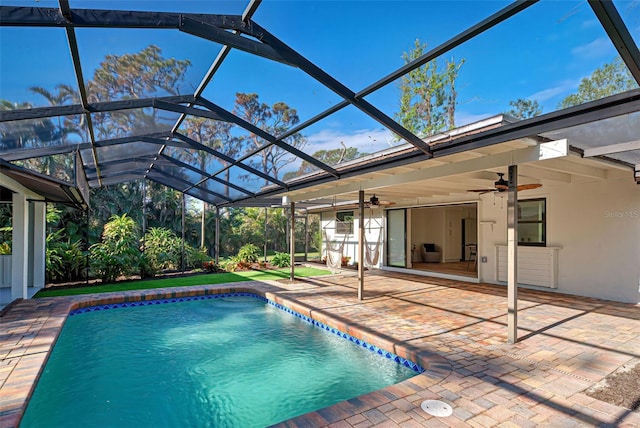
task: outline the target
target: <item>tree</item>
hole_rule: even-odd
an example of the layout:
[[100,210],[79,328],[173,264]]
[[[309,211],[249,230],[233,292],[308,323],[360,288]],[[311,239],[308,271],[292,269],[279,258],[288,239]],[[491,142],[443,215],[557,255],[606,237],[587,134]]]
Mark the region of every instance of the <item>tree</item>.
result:
[[[357,159],[368,154],[366,153],[360,153],[356,147],[347,147],[341,140],[340,144],[343,147],[329,150],[320,150],[315,152],[312,156],[316,159],[330,166],[335,166],[348,161]],[[285,174],[282,179],[286,181],[312,172],[318,169],[315,166],[304,160],[297,171],[292,171]]]
[[538,116],[542,113],[542,109],[539,104],[537,100],[532,100],[520,98],[519,99],[510,101],[509,104],[512,108],[510,111],[505,112],[505,114],[517,119],[521,120],[530,118]]
[[[400,100],[400,110],[396,115],[396,119],[408,130],[421,137],[433,135],[444,130],[455,128],[455,110],[457,102],[457,93],[455,87],[455,83],[460,69],[464,63],[464,59],[459,62],[452,58],[451,60],[445,59],[443,67],[434,59],[403,76],[400,82],[401,95]],[[412,50],[403,53],[402,58],[406,64],[422,56],[427,46],[416,39]]]
[[[60,139],[60,131],[49,118],[25,120],[7,122],[0,123],[0,139],[2,150],[10,149],[37,148],[48,145]],[[0,99],[0,110],[8,110],[29,109],[33,107],[30,103],[14,103],[8,100]]]
[[[72,182],[74,179],[75,155],[51,155],[41,158],[34,158],[26,160],[25,164],[35,170],[55,177],[67,181]],[[57,139],[56,144],[64,144],[68,142],[67,136],[71,134],[77,134],[81,135],[80,129],[84,128],[84,115],[73,115],[65,118],[58,116],[55,120],[56,129],[52,134]],[[33,87],[29,88],[30,91],[45,98],[51,106],[57,106],[62,105],[70,101],[80,103],[79,99],[76,99],[73,89],[69,86],[60,84],[55,87],[55,91],[50,91],[43,87]],[[54,120],[50,123],[54,124]]]
[[605,64],[597,69],[588,77],[582,79],[578,87],[577,93],[568,96],[560,102],[559,108],[566,108],[584,103],[637,88],[637,83],[620,57],[617,57],[612,63]]
[[[191,64],[189,60],[178,60],[174,58],[163,58],[161,49],[153,44],[139,52],[131,54],[117,55],[107,55],[95,72],[92,79],[87,84],[88,101],[93,102],[143,98],[166,95],[179,95],[179,85],[184,79],[185,72]],[[134,134],[139,135],[156,131],[159,122],[158,109],[132,109],[134,110],[107,112],[92,116],[98,139],[116,138]]]
[[[299,122],[297,111],[283,102],[276,102],[271,106],[260,102],[258,94],[251,94],[237,93],[234,113],[246,121],[272,135],[277,136],[283,133]],[[259,152],[256,156],[249,159],[249,165],[273,177],[278,178],[281,170],[285,166],[295,161],[295,157],[291,153],[276,145],[270,145]],[[246,151],[260,148],[266,145],[265,141],[254,133],[240,137]],[[287,138],[286,143],[295,148],[303,149],[307,142],[307,138],[298,133]]]
[[174,58],[163,58],[161,49],[157,46],[151,45],[137,53],[120,55],[107,55],[94,74],[93,78],[87,85],[89,94],[93,101],[105,101],[121,99],[133,99],[164,95],[179,95],[178,85],[184,78],[184,74],[191,64],[189,60],[178,60]]

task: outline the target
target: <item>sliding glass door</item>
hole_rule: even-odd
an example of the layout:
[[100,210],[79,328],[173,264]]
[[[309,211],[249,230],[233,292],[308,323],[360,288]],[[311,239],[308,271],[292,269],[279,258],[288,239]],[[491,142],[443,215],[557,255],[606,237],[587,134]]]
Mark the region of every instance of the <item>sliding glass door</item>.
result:
[[396,267],[407,267],[406,246],[406,209],[396,209],[394,210],[387,210],[387,226],[386,265]]

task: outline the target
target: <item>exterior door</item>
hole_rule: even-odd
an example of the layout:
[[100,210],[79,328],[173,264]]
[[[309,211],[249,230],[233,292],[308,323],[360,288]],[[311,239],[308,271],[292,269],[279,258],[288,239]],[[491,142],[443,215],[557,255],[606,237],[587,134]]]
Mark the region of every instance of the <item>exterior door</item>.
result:
[[406,236],[406,209],[396,209],[394,210],[387,210],[387,220],[386,259],[386,265],[396,267],[407,267]]

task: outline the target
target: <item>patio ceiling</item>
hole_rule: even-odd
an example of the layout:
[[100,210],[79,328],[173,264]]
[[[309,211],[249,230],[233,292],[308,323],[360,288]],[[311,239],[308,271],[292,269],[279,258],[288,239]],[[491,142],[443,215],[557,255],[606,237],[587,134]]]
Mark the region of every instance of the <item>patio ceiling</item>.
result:
[[[56,29],[64,32],[67,50],[56,55],[68,55],[75,77],[71,83],[80,98],[75,102],[0,110],[0,161],[26,166],[31,158],[69,157],[77,168],[68,180],[80,187],[85,178],[91,188],[145,178],[218,206],[239,205],[270,206],[285,194],[299,201],[342,195],[345,200],[353,197],[356,187],[370,189],[386,187],[393,197],[408,199],[420,196],[397,178],[403,175],[426,181],[419,188],[421,194],[465,193],[468,188],[492,184],[492,173],[504,165],[478,162],[477,168],[422,178],[416,172],[460,161],[488,157],[495,161],[500,153],[513,152],[543,141],[567,139],[572,149],[572,162],[578,165],[573,170],[530,164],[519,170],[530,179],[567,181],[588,171],[599,177],[598,169],[625,172],[640,183],[640,90],[636,89],[517,122],[504,117],[476,125],[477,132],[466,132],[468,123],[451,132],[424,139],[412,133],[397,122],[389,111],[374,105],[391,83],[435,58],[439,58],[535,8],[537,1],[516,1],[495,12],[479,17],[476,23],[450,37],[421,56],[360,89],[349,87],[292,47],[293,40],[281,40],[253,18],[259,8],[270,8],[270,2],[250,1],[244,10],[226,14],[125,10],[84,9],[72,7],[68,0],[60,0],[55,7],[31,7],[0,5],[0,27],[23,29]],[[165,29],[220,47],[193,92],[183,95],[153,94],[125,99],[93,100],[87,81],[88,67],[78,43],[87,29],[114,31],[131,28],[148,30],[151,38]],[[332,97],[331,106],[278,133],[272,133],[238,115],[232,108],[205,95],[233,51],[298,71]],[[316,128],[349,109],[386,130],[397,139],[392,148],[343,163],[329,164],[316,159],[311,152],[291,144],[291,137]],[[613,2],[588,1],[599,29],[616,50],[636,82],[640,83],[640,52],[626,20]],[[184,121],[195,118],[230,124],[234,133],[256,136],[261,143],[257,148],[233,154],[185,134]],[[83,125],[82,136],[70,142],[37,140],[28,146],[16,144],[15,130],[33,127],[51,119],[72,120]],[[281,172],[259,167],[258,157],[274,146],[298,163],[307,163],[313,171],[284,178]],[[113,115],[154,117],[154,121],[124,134],[102,136],[100,130]],[[589,164],[588,157],[605,163]],[[191,159],[208,159],[201,165]],[[277,20],[267,24],[278,26]]]

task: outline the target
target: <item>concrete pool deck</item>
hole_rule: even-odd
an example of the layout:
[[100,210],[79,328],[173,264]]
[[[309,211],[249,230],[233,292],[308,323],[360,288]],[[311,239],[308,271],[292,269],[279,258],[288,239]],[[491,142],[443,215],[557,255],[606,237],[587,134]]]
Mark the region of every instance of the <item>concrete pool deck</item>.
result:
[[[519,291],[519,342],[513,346],[506,343],[506,287],[385,272],[366,273],[364,301],[358,301],[356,295],[357,277],[350,272],[340,275],[301,279],[294,282],[247,282],[216,286],[202,286],[19,301],[7,309],[0,320],[0,427],[9,428],[17,423],[38,374],[70,309],[97,301],[104,303],[156,298],[185,293],[189,295],[250,289],[299,304],[301,310],[310,310],[312,316],[334,320],[354,336],[376,334],[416,353],[432,355],[433,366],[424,374],[405,382],[281,423],[287,427],[452,426],[559,426],[613,426],[640,427],[640,410],[632,411],[588,397],[585,390],[622,366],[640,360],[640,306],[524,289]],[[432,417],[420,409],[421,402],[428,399],[441,400],[451,405],[454,414],[447,417]]]

